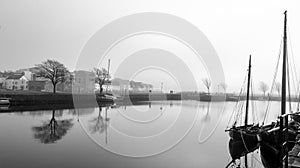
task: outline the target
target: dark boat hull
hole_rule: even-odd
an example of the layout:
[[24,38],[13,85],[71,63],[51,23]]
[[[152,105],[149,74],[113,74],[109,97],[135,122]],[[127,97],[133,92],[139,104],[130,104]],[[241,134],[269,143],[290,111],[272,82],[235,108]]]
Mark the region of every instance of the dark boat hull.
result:
[[231,138],[229,142],[229,148],[232,159],[238,159],[243,156],[244,156],[248,153],[252,152],[257,149],[259,148],[260,142],[259,135],[263,132],[265,132],[275,127],[275,123],[271,124],[266,126],[260,127],[256,125],[252,125],[244,126],[234,127],[229,130],[229,134]]
[[[270,133],[266,130],[260,134],[261,140],[260,146],[261,158],[263,164],[265,168],[278,168],[282,165],[281,164],[282,157],[280,152],[281,148],[281,144],[282,142],[280,140],[282,135],[280,132],[280,130],[276,130],[276,131]],[[292,121],[289,125],[289,129],[288,138],[289,141],[295,141],[296,135],[296,133],[294,133],[296,130]],[[288,145],[288,149],[289,151],[293,148],[294,144],[293,143],[289,143]]]
[[254,151],[259,148],[259,143],[257,139],[257,138],[252,137],[250,138],[245,139],[245,141],[241,140],[236,140],[230,139],[229,144],[229,151],[232,158],[232,160],[238,159],[243,156]]
[[258,149],[259,145],[259,143],[257,135],[259,130],[257,126],[249,125],[251,126],[246,126],[234,127],[229,130],[230,139],[229,144],[229,148],[230,154],[233,160],[238,159],[243,156],[244,156],[248,153],[252,152],[257,149]]
[[251,125],[247,125],[249,126],[244,126],[234,127],[228,130],[229,132],[230,138],[234,140],[242,140],[249,137],[249,138],[254,136],[255,138],[256,136],[259,131],[259,127],[257,126]]

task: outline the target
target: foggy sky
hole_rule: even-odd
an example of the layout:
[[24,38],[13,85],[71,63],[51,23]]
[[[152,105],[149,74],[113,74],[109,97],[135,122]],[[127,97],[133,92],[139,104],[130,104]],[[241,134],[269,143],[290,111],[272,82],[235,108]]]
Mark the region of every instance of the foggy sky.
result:
[[[300,2],[296,0],[292,1],[283,1],[273,0],[263,1],[255,0],[247,1],[229,0],[195,1],[154,0],[150,1],[142,0],[123,0],[100,1],[67,0],[63,1],[53,0],[0,0],[0,71],[7,70],[13,70],[31,67],[49,58],[56,59],[66,65],[70,70],[74,70],[76,62],[81,50],[90,37],[99,29],[110,22],[120,17],[140,12],[161,12],[175,15],[188,21],[198,27],[208,38],[215,48],[220,58],[225,74],[226,82],[229,86],[229,91],[238,91],[245,75],[247,67],[249,54],[252,54],[254,84],[264,81],[270,85],[274,71],[279,49],[281,37],[283,32],[283,14],[284,10],[288,10],[288,28],[291,35],[291,39],[297,70],[299,73],[300,51],[299,45],[300,43]],[[112,65],[111,70],[118,68]]]

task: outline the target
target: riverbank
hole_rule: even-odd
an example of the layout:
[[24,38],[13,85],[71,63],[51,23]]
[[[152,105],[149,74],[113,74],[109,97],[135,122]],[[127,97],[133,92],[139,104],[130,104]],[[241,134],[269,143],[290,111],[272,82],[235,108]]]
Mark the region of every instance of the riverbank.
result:
[[[30,91],[20,91],[0,90],[0,98],[6,98],[10,100],[10,108],[19,109],[18,107],[26,108],[24,107],[26,106],[47,108],[46,109],[54,107],[65,108],[74,108],[74,103],[79,107],[86,107],[103,106],[116,103],[132,102],[149,101],[177,100],[184,100],[207,101],[237,101],[239,97],[232,94],[211,94],[187,92],[177,93],[129,93],[129,95],[118,95],[116,99],[109,98],[103,95],[97,94],[83,94],[61,93],[40,92]],[[270,99],[266,97],[254,96],[251,100],[257,100],[266,101]],[[270,97],[271,101],[279,101],[282,99],[279,97]],[[298,98],[292,98],[292,101],[298,101]],[[240,99],[242,100],[246,97],[242,97]]]
[[129,93],[129,95],[120,95],[115,99],[109,98],[104,95],[96,94],[83,94],[61,93],[38,92],[26,91],[6,91],[0,90],[0,98],[6,98],[10,100],[10,105],[51,105],[68,104],[72,104],[75,102],[73,101],[80,102],[83,104],[88,104],[92,102],[96,99],[98,103],[112,103],[115,101],[130,101],[134,102],[141,101],[151,101],[174,100],[187,100],[208,101],[233,101],[237,99],[235,98],[229,97],[225,95],[218,95],[198,94],[176,93],[173,94],[169,93],[163,94],[165,93]]

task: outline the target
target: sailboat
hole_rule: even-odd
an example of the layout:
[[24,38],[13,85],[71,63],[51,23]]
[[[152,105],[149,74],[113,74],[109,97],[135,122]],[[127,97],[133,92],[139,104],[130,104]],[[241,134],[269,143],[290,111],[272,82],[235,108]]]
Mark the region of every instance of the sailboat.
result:
[[[280,129],[279,130],[279,125],[278,120],[276,124],[277,127],[273,129],[269,130],[265,130],[261,131],[260,136],[259,134],[261,140],[260,145],[261,159],[264,166],[264,167],[269,168],[278,168],[282,166],[282,160],[283,156],[281,155],[282,143],[281,139],[282,133]],[[285,11],[284,16],[285,14],[284,21],[284,26],[283,47],[283,52],[282,79],[281,100],[281,115],[285,115],[286,113],[286,97],[287,65],[287,34],[286,30],[287,20],[287,11]],[[295,132],[297,128],[296,127],[293,121],[289,121],[288,125],[289,125],[288,141],[294,141],[296,137],[296,133]],[[292,145],[288,145],[288,150],[292,150]]]
[[233,161],[255,150],[259,148],[259,143],[257,135],[259,130],[259,126],[257,125],[252,124],[248,124],[249,103],[250,92],[251,74],[251,54],[249,60],[248,73],[247,88],[246,105],[245,114],[244,125],[240,126],[236,126],[236,121],[234,124],[231,128],[226,130],[227,131],[228,131],[230,136],[229,147],[230,154],[232,158]]

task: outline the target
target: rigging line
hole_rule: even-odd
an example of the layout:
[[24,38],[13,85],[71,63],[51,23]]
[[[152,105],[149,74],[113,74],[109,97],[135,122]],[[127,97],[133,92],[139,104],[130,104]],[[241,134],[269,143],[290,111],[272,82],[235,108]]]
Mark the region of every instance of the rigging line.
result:
[[[290,84],[290,71],[288,66],[287,69],[287,74],[288,88],[288,92],[289,104],[290,114],[292,110],[291,99],[291,94],[290,89],[291,91]],[[289,61],[290,61],[288,57],[288,51],[287,54],[287,62],[288,64],[287,65],[289,66]]]
[[297,111],[299,111],[300,99],[300,82],[299,80],[297,88],[296,91],[297,89],[296,94],[296,100],[298,100],[297,105]]
[[[297,86],[296,93],[296,97],[299,101],[300,99],[300,78],[298,81],[297,71],[295,63],[293,48],[292,43],[290,32],[288,27],[288,31],[290,46],[289,44],[291,51],[293,65],[295,72],[296,86],[297,84],[296,88]],[[299,111],[300,100],[299,102],[298,100],[297,107],[297,111]]]
[[243,144],[247,152],[248,154],[249,152],[248,148],[244,140],[244,138],[241,130],[239,130],[240,134],[240,135],[242,139]]
[[[283,40],[281,40],[280,45],[278,56],[277,63],[275,68],[275,72],[273,78],[273,80],[270,92],[272,93],[275,81],[276,81],[276,79],[278,71],[279,64],[281,55]],[[265,122],[269,112],[270,106],[270,98],[269,98],[265,113],[262,125],[264,125],[264,121]]]
[[288,64],[290,71],[291,69],[290,76],[290,80],[292,80],[293,88],[295,92],[296,90],[296,93],[298,93],[298,89],[297,91],[296,86],[298,82],[297,76],[296,69],[293,68],[292,63],[295,65],[296,64],[292,61],[294,60],[289,59],[292,57],[290,56],[289,55]]
[[[253,98],[253,80],[252,80],[251,80],[250,84],[251,88],[251,106],[252,116],[253,124],[256,120],[256,119],[254,111],[254,105],[253,101],[254,103]],[[251,79],[254,79],[252,77],[251,77]]]
[[235,114],[237,115],[234,115],[234,122],[233,126],[235,126],[237,122],[237,119],[238,121],[240,115],[242,115],[238,112],[241,110],[240,106],[241,106],[240,104],[243,91],[244,91],[244,87],[246,79],[247,79],[247,75],[245,75],[242,85],[242,86],[239,93],[238,100],[235,106],[234,112],[233,112],[227,125],[229,125],[229,123],[230,123],[234,113]]
[[[258,109],[257,111],[256,101],[253,101],[253,106],[254,114],[256,118],[257,123],[259,124]],[[254,97],[254,89],[253,89],[252,93],[252,97]],[[253,84],[254,82],[252,84],[252,88],[254,88],[253,86],[255,85]]]
[[[243,116],[244,113],[246,115],[244,112],[243,114],[244,105],[245,104],[243,100],[240,107],[240,114],[239,118],[240,120],[240,124],[241,126],[243,122],[243,118],[241,116]],[[243,97],[247,97],[245,95],[245,93]]]
[[257,115],[257,110],[255,110],[256,105],[255,107],[255,101],[253,99],[254,95],[254,91],[253,87],[254,89],[253,85],[254,81],[253,83],[253,79],[251,76],[251,95],[252,101],[251,99],[252,109],[253,123],[256,122],[259,124],[258,118]]
[[[291,40],[291,37],[290,32],[288,27],[288,32],[290,45],[289,45],[291,50],[291,54],[293,65],[295,72],[296,75],[297,73],[297,71],[295,63],[294,54]],[[298,83],[299,81],[297,75],[296,78],[295,78]]]
[[237,113],[236,120],[235,118],[236,122],[238,122],[241,126],[243,115],[243,108],[244,102],[242,99],[239,104],[238,110]]
[[[238,106],[240,99],[240,95],[242,91],[242,87],[241,89],[238,97],[238,100],[235,105],[233,112],[230,117],[229,120],[228,125],[227,123],[227,127],[229,127],[229,125],[233,117],[234,116],[235,116],[234,119],[235,122],[236,120],[236,116],[237,114],[236,113],[238,112],[236,112],[238,108]],[[235,113],[236,115],[234,115]],[[234,123],[233,125],[235,125]]]
[[[246,114],[246,112],[245,114],[243,110],[244,108],[246,95],[247,89],[248,75],[248,71],[247,69],[247,73],[246,73],[244,82],[242,86],[241,100],[243,97],[243,101],[241,101],[239,108],[239,114],[237,120],[239,120],[241,126],[243,122],[243,116],[247,115]],[[246,115],[243,115],[244,114]]]
[[[298,92],[296,97],[298,101],[297,106],[297,112],[299,112],[300,104],[300,92],[299,94]],[[300,84],[300,83],[299,82],[299,84]],[[298,86],[298,88],[299,88],[299,87]],[[297,98],[297,96],[298,96],[298,97]]]
[[[256,116],[259,124],[259,119],[260,119],[258,115],[257,101],[254,101],[254,107],[256,112]],[[255,94],[255,90],[253,88],[253,97]],[[254,85],[254,84],[253,83],[253,85]]]
[[296,85],[297,81],[296,82],[297,78],[296,80],[295,69],[294,71],[293,67],[291,67],[291,63],[292,65],[291,61],[289,61],[289,65],[291,68],[291,75],[290,79],[292,80],[292,90],[293,88],[295,92],[298,93],[298,91],[297,91],[296,87],[297,83]]
[[293,86],[294,88],[293,89],[298,92],[298,90],[296,90],[296,86],[298,82],[296,68],[292,66],[292,64],[295,65],[295,61],[294,63],[293,58],[291,58],[289,62],[289,66],[290,66],[292,73],[291,71],[292,75],[292,77],[291,75],[293,82]]

